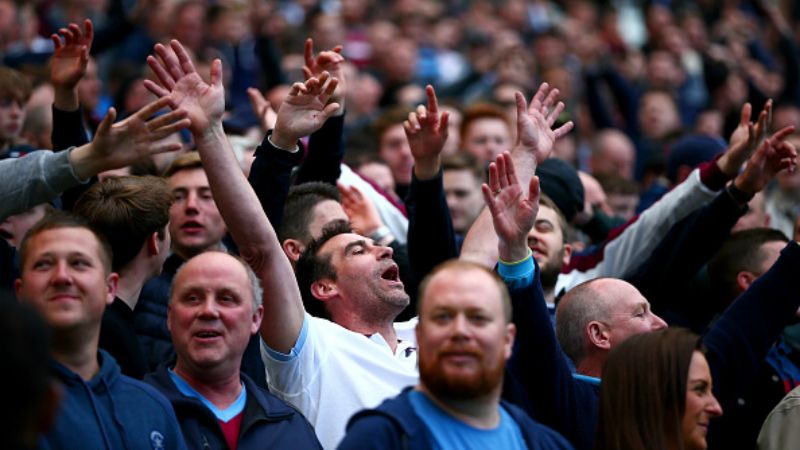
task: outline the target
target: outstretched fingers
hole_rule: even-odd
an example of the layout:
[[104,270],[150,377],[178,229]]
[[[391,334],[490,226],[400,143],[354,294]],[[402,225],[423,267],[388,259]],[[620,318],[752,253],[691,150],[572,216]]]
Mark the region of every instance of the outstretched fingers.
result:
[[98,126],[96,133],[98,135],[107,135],[110,133],[111,127],[115,120],[117,115],[115,107],[110,107],[106,115]]
[[[146,61],[158,80],[159,84],[168,91],[170,91],[174,88],[176,79],[174,79],[167,71],[164,66],[162,61],[151,55],[149,55]],[[155,91],[154,94],[159,95]],[[161,44],[157,44],[158,47]]]
[[178,40],[174,39],[170,41],[170,45],[177,58],[179,64],[184,74],[188,74],[197,72],[190,57],[186,50]]

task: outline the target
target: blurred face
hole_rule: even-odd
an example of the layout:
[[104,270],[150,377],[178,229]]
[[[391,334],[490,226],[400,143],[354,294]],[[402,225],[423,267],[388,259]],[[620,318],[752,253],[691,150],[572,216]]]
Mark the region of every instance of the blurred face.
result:
[[356,234],[345,233],[333,237],[322,246],[319,253],[321,257],[329,257],[337,278],[332,283],[348,309],[371,319],[383,320],[389,317],[393,318],[409,304],[409,297],[399,276],[399,268],[392,258],[392,248],[374,245],[370,239]]
[[220,252],[206,252],[188,261],[175,277],[168,313],[168,325],[178,358],[175,370],[179,373],[197,374],[210,369],[219,370],[223,373],[233,373],[239,370],[242,356],[251,336],[257,332],[262,317],[263,307],[254,308],[252,294],[246,271],[240,262],[228,255]]
[[106,306],[114,300],[118,278],[116,274],[107,272],[100,254],[100,244],[92,232],[84,228],[60,228],[44,231],[32,237],[28,243],[26,260],[21,270],[21,278],[16,281],[15,285],[18,297],[28,302],[42,315],[48,324],[57,332],[79,331],[89,329],[99,331],[100,322]]
[[641,100],[640,117],[640,122],[644,133],[648,138],[655,139],[660,139],[679,129],[680,125],[680,120],[675,102],[666,94],[661,92],[652,92],[645,95]]
[[541,203],[534,226],[528,234],[528,245],[531,249],[534,257],[540,267],[542,283],[545,288],[554,287],[558,275],[563,265],[569,262],[570,249],[564,242],[564,237],[560,226],[557,212]]
[[380,158],[384,160],[389,167],[396,183],[402,185],[407,185],[411,183],[412,170],[414,162],[410,147],[401,123],[390,127],[384,132],[380,139],[379,154]]
[[480,160],[486,163],[494,161],[501,152],[511,150],[511,134],[508,125],[502,119],[494,118],[481,118],[471,122],[462,137],[462,145],[464,150],[470,153]]
[[635,287],[624,281],[612,279],[598,281],[603,284],[599,287],[610,293],[611,300],[607,306],[609,313],[606,319],[609,332],[609,339],[612,348],[631,336],[636,334],[659,330],[667,326],[665,322],[650,310],[650,304]]
[[625,179],[632,180],[635,160],[635,150],[633,144],[626,136],[608,133],[602,141],[601,146],[601,150],[598,155],[593,155],[591,161],[591,168],[593,176],[600,173],[616,174]]
[[682,422],[682,436],[685,450],[703,450],[707,448],[706,437],[710,420],[723,414],[722,409],[712,392],[712,381],[709,367],[706,359],[701,352],[694,351],[689,369],[685,410]]
[[497,286],[488,274],[478,270],[448,269],[434,276],[424,294],[416,332],[419,349],[420,382],[426,389],[438,397],[453,398],[468,398],[499,391],[502,383],[505,364],[511,353],[515,331],[513,325],[506,322],[503,311],[501,295]]
[[377,162],[372,162],[370,163],[362,164],[358,169],[359,174],[371,179],[376,185],[388,193],[394,192],[395,187],[394,178],[388,165]]
[[21,133],[26,114],[25,108],[23,103],[14,99],[0,99],[0,145],[16,139]]
[[187,259],[202,252],[218,245],[227,231],[213,198],[205,172],[199,168],[178,171],[169,178],[169,183],[173,193],[175,200],[170,209],[170,223],[169,227],[172,238],[173,250],[182,257]]
[[9,245],[18,248],[27,231],[46,214],[46,205],[42,204],[37,206],[19,214],[8,217],[0,223],[0,236],[7,241]]
[[445,170],[443,176],[443,181],[446,198],[453,224],[454,230],[458,233],[466,233],[483,208],[484,202],[481,190],[481,182],[475,178],[470,170]]

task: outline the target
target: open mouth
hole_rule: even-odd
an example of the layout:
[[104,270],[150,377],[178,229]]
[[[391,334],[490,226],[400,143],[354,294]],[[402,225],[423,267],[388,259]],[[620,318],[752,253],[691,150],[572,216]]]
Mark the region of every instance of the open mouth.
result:
[[389,281],[400,282],[399,273],[399,269],[396,264],[392,264],[381,274],[381,278]]
[[9,240],[13,239],[14,236],[8,231],[4,229],[0,229],[0,238],[6,239]]

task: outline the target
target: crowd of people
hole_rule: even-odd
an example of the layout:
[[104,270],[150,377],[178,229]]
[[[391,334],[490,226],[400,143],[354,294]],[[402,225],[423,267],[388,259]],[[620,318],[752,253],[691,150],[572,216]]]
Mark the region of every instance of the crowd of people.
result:
[[797,168],[800,119],[800,9],[791,1],[746,0],[670,1],[619,0],[379,1],[178,0],[0,1],[0,329],[9,345],[4,346],[2,448],[174,449],[275,448],[785,449],[800,446],[800,294],[793,283],[800,261],[800,172]]

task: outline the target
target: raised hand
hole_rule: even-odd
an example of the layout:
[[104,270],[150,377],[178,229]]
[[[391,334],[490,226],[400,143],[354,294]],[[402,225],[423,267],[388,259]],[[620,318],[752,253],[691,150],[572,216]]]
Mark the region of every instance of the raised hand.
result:
[[251,106],[254,112],[259,119],[259,122],[263,131],[265,132],[273,128],[277,118],[277,114],[271,106],[270,102],[266,100],[261,92],[257,89],[251,86],[247,91]]
[[358,233],[364,236],[370,236],[383,225],[383,223],[375,206],[359,189],[354,186],[346,186],[337,182],[337,187],[341,195],[341,204],[350,221],[352,228]]
[[564,102],[558,101],[551,111],[550,109],[558,97],[558,89],[551,89],[547,83],[542,83],[528,106],[522,93],[517,92],[515,96],[517,111],[517,138],[516,149],[529,152],[535,156],[537,163],[541,163],[550,156],[555,140],[567,134],[574,127],[571,120],[555,130],[551,129],[565,107]]
[[782,170],[795,171],[797,164],[797,151],[793,145],[784,140],[795,131],[795,126],[787,126],[764,140],[748,161],[746,166],[742,173],[738,175],[734,181],[736,187],[745,192],[753,194],[764,189],[776,174]]
[[171,40],[169,48],[159,43],[154,46],[157,57],[151,55],[147,57],[147,62],[157,78],[157,82],[152,80],[144,80],[145,87],[158,97],[165,97],[169,99],[169,105],[174,109],[182,109],[186,111],[191,122],[190,131],[196,136],[210,130],[211,124],[220,124],[225,105],[224,90],[222,83],[222,62],[216,58],[212,63],[210,73],[210,85],[203,80],[197,72],[188,54],[182,45],[176,40]]
[[538,213],[540,192],[538,177],[532,177],[526,196],[516,174],[513,162],[509,153],[504,151],[489,167],[489,182],[482,185],[482,192],[486,203],[491,213],[495,231],[499,240],[498,247],[500,259],[508,262],[519,261],[528,255],[527,236],[534,224]]
[[347,84],[343,66],[345,59],[341,54],[342,46],[338,45],[330,50],[320,52],[315,58],[313,48],[313,40],[309,38],[305,41],[304,52],[305,64],[303,68],[303,72],[306,80],[315,77],[321,76],[323,72],[328,72],[332,78],[338,80],[338,85],[329,99],[329,103],[339,103],[339,108],[335,114],[338,115],[344,112],[344,105]]
[[68,27],[59,29],[58,34],[52,34],[51,39],[54,44],[55,50],[50,63],[50,80],[56,88],[70,89],[75,88],[80,80],[85,74],[88,63],[89,55],[93,39],[93,26],[91,20],[85,19],[83,31],[77,24],[72,23]]
[[339,109],[339,103],[327,103],[336,88],[338,81],[327,72],[323,72],[319,77],[311,77],[303,83],[294,83],[279,109],[272,137],[272,143],[280,148],[291,148],[295,146],[297,139],[309,135],[320,128],[328,118]]
[[750,103],[745,103],[742,108],[740,116],[740,121],[737,127],[731,135],[729,142],[729,148],[717,161],[718,166],[727,176],[733,176],[737,174],[744,163],[749,159],[764,140],[771,124],[772,100],[770,99],[766,103],[755,124],[751,122],[752,107]]
[[410,145],[411,152],[415,161],[414,171],[417,178],[422,180],[434,178],[438,173],[442,162],[440,156],[448,136],[448,124],[449,116],[448,112],[439,113],[437,96],[433,87],[429,85],[425,88],[428,99],[428,106],[419,105],[416,111],[409,113],[409,118],[403,124],[406,135]]
[[124,167],[131,164],[144,157],[159,153],[180,150],[183,145],[173,142],[159,142],[164,138],[191,125],[185,110],[176,110],[151,118],[156,112],[168,106],[169,98],[161,98],[147,105],[132,115],[115,124],[116,110],[112,107],[99,126],[92,142],[73,151],[78,162],[72,161],[77,177],[84,179],[102,171]]

